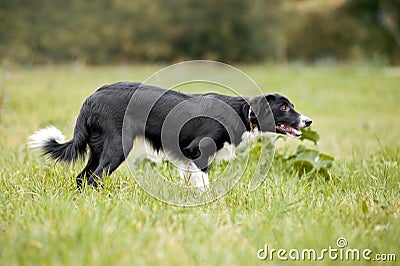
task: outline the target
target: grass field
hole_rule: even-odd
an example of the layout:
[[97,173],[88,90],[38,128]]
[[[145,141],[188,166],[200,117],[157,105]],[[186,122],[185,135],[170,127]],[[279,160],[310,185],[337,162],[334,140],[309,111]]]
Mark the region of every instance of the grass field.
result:
[[[305,66],[243,65],[238,67],[255,80],[265,92],[281,92],[294,101],[297,109],[314,119],[313,129],[320,133],[321,139],[316,149],[335,157],[329,181],[317,174],[302,175],[285,167],[283,160],[275,160],[265,182],[254,192],[248,193],[245,175],[238,185],[224,197],[204,206],[186,208],[169,205],[156,200],[139,187],[125,165],[105,180],[105,188],[98,190],[88,189],[82,193],[75,191],[75,178],[84,163],[74,167],[50,163],[26,147],[27,137],[39,128],[53,123],[70,138],[75,120],[84,99],[102,84],[120,81],[141,81],[163,67],[154,65],[91,67],[79,65],[26,68],[0,68],[0,97],[4,99],[0,104],[0,265],[245,265],[282,264],[309,265],[310,261],[281,261],[276,257],[262,261],[257,256],[257,252],[267,244],[270,249],[314,249],[318,252],[330,246],[337,249],[336,240],[343,236],[348,242],[347,248],[372,249],[371,259],[378,254],[395,254],[400,261],[400,165],[399,119],[400,79],[399,70],[369,65],[355,65]],[[285,141],[279,139],[277,145],[279,154],[289,154],[301,142],[292,139]],[[355,261],[331,260],[327,254],[320,264],[329,265],[340,263],[354,265]],[[358,264],[397,265],[392,261],[378,262],[361,260]],[[243,89],[242,94],[251,95],[256,92]]]

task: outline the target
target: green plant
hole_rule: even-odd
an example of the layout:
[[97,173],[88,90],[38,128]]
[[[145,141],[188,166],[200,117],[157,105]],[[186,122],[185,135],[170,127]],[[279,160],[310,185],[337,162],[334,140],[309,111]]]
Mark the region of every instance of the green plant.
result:
[[[301,144],[297,146],[296,151],[292,154],[284,155],[277,153],[277,156],[284,160],[287,165],[293,168],[301,173],[312,173],[316,172],[322,175],[326,178],[330,177],[329,170],[332,166],[333,160],[334,162],[334,157],[330,155],[322,153],[315,149],[307,148],[305,145]],[[320,137],[318,133],[310,128],[302,130],[302,135],[300,139],[302,141],[307,140],[313,142],[315,147],[316,147]]]

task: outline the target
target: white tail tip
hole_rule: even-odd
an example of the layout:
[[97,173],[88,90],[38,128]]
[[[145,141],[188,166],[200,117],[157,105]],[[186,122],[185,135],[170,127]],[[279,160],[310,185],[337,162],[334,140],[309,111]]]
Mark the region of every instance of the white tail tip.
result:
[[60,130],[53,126],[48,126],[48,127],[41,129],[37,131],[29,137],[28,146],[33,149],[39,149],[43,147],[48,141],[53,139],[57,141],[58,143],[62,143],[65,142],[65,137]]

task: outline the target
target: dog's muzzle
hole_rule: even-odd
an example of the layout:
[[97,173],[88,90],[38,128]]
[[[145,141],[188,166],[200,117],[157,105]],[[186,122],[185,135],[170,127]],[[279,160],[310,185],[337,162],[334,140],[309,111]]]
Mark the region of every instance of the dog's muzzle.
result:
[[303,134],[300,130],[301,129],[309,127],[312,123],[312,121],[309,117],[302,115],[301,114],[297,123],[289,125],[282,123],[278,123],[276,126],[276,132],[282,134],[287,135],[291,137],[298,138]]
[[300,122],[298,128],[305,128],[309,127],[312,123],[312,120],[308,117],[304,115],[301,115],[299,121],[300,119]]

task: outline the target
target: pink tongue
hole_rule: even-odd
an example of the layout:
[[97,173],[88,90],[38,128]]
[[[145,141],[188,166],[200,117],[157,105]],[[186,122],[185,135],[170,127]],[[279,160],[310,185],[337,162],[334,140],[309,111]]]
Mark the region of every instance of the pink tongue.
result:
[[289,127],[287,131],[296,135],[300,135],[301,133],[301,131],[291,127]]
[[294,128],[290,126],[286,125],[282,125],[278,127],[286,133],[296,135],[301,135],[301,131]]

